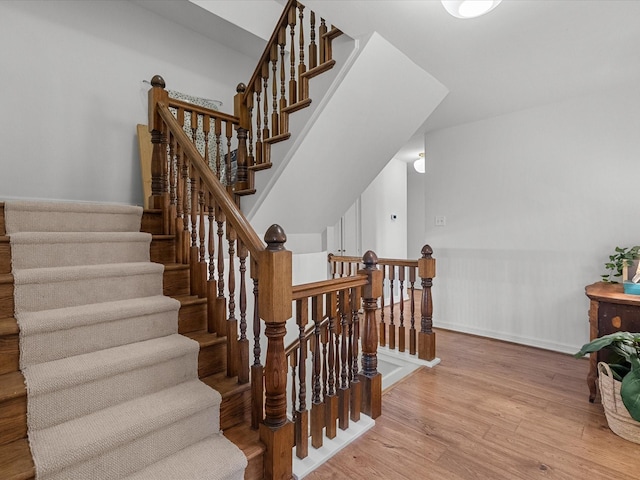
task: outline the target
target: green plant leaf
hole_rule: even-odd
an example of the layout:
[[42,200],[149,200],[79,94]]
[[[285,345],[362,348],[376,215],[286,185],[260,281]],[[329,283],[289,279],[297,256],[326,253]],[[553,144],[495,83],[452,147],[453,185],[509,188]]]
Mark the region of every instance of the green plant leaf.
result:
[[629,413],[636,421],[640,421],[640,359],[633,357],[631,363],[632,367],[630,372],[622,379],[621,394],[623,402]]
[[628,332],[617,332],[597,338],[587,344],[583,345],[579,352],[573,355],[577,358],[579,358],[589,353],[595,352],[611,345],[616,342],[621,342],[625,340],[629,341],[633,341],[633,335]]
[[609,364],[612,374],[616,380],[621,381],[630,371],[630,366],[621,364],[617,364],[613,363],[615,364]]

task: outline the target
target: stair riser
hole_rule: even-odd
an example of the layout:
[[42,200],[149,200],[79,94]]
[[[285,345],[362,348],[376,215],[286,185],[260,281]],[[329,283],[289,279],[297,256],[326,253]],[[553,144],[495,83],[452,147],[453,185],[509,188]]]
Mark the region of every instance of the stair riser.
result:
[[11,248],[9,243],[0,241],[0,274],[7,273],[11,273]]
[[[47,394],[48,395],[30,395],[30,422],[31,428],[39,429],[46,428],[85,415],[98,411],[109,406],[114,405],[162,390],[196,378],[195,364],[197,352],[193,351],[180,357],[134,370],[121,373]],[[75,403],[72,409],[60,409],[55,406],[71,403],[69,399],[82,399],[81,403]],[[28,386],[29,374],[28,368],[25,373]],[[127,384],[130,388],[121,388]]]
[[[119,300],[158,295],[162,290],[162,276],[153,273],[137,274],[123,277],[87,278],[49,283],[23,285],[15,299],[17,311],[38,311]],[[74,295],[69,295],[69,292],[74,292]]]
[[0,235],[6,235],[5,224],[5,218],[4,203],[0,203]]
[[5,373],[14,372],[19,369],[19,337],[16,333],[15,335],[7,335],[0,337],[0,375]]
[[[69,266],[92,265],[149,261],[149,242],[106,242],[104,243],[67,243],[35,245],[31,244],[12,244],[14,262],[13,269],[59,267]],[[22,258],[25,260],[20,264],[15,263],[16,258]]]
[[173,238],[170,240],[166,239],[158,240],[152,240],[150,248],[150,258],[152,262],[167,264],[172,263],[176,261],[175,242]]
[[9,283],[0,283],[0,317],[10,317],[14,316],[14,307],[13,288],[13,284]]
[[199,331],[207,329],[207,307],[206,303],[198,303],[194,304],[186,305],[180,308],[179,317],[179,325],[178,329],[179,333],[185,333]]
[[198,359],[198,375],[200,379],[226,370],[226,342],[221,342],[208,346],[201,346],[200,353]]
[[27,432],[26,413],[27,408],[26,401],[26,397],[23,396],[5,401],[0,403],[0,445],[14,441],[25,437]]
[[[121,445],[98,456],[92,457],[88,461],[72,465],[58,472],[53,473],[48,479],[53,480],[67,480],[71,478],[86,479],[95,478],[95,472],[100,470],[100,480],[106,480],[119,479],[166,457],[186,447],[195,442],[215,433],[219,422],[217,410],[210,407],[187,418],[156,431],[149,435],[137,439],[132,442]],[[102,469],[100,465],[112,465],[113,469],[109,471]]]
[[145,211],[142,216],[141,227],[141,231],[149,233],[158,235],[163,234],[163,220],[161,212],[149,211]]
[[181,268],[179,269],[165,269],[164,273],[163,288],[164,295],[175,297],[175,296],[186,295],[190,295],[190,276],[188,268]]
[[[28,348],[24,350],[33,352],[32,357],[23,356],[22,363],[26,365],[59,359],[70,356],[88,353],[125,344],[142,341],[175,333],[175,311],[170,311],[141,316],[135,316],[115,321],[30,335],[24,335],[23,341]],[[57,349],[39,347],[47,345],[59,345]]]
[[220,408],[220,415],[221,429],[225,430],[241,423],[250,423],[251,401],[251,393],[250,389],[246,389],[245,391],[230,395],[223,398]]

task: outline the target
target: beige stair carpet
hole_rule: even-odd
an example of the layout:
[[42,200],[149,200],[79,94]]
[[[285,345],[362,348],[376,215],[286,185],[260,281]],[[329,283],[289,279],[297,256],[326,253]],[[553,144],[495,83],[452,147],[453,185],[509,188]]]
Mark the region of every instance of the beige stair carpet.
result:
[[11,242],[16,318],[20,327],[21,368],[26,380],[28,435],[38,480],[107,480],[125,478],[140,480],[228,480],[243,479],[247,461],[241,451],[221,434],[219,427],[220,394],[197,379],[198,343],[177,333],[179,302],[162,295],[163,266],[149,262],[150,235],[139,232],[142,208],[129,206],[44,202],[5,202],[5,224]]

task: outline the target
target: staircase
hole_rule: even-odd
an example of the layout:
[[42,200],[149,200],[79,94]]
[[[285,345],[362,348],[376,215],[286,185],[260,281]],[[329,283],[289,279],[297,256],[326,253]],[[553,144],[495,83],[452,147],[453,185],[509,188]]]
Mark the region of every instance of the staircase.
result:
[[[36,348],[24,349],[19,362],[18,326],[14,315],[14,288],[19,291],[25,287],[14,284],[11,268],[11,247],[5,231],[4,204],[0,205],[0,388],[0,471],[4,479],[26,479],[34,477],[35,471],[26,436],[26,389],[19,365],[35,378],[43,375],[49,382],[66,362],[77,372],[76,380],[65,380],[74,384],[69,398],[95,396],[95,391],[102,392],[101,398],[93,399],[98,407],[55,408],[55,400],[40,398],[31,386],[30,422],[42,429],[32,433],[32,447],[37,436],[58,438],[78,411],[103,408],[109,400],[126,404],[135,410],[138,395],[156,396],[159,403],[154,407],[143,404],[136,406],[141,412],[160,411],[164,405],[172,405],[175,412],[186,398],[197,412],[189,428],[189,420],[181,422],[190,430],[198,430],[198,425],[216,424],[218,414],[220,427],[227,435],[244,449],[249,462],[246,478],[261,478],[263,448],[249,429],[246,421],[249,385],[239,385],[236,378],[226,376],[226,339],[208,331],[206,300],[188,295],[189,270],[171,263],[174,243],[161,235],[152,235],[151,248],[145,234],[123,234],[138,240],[133,259],[140,260],[140,251],[146,249],[142,256],[158,262],[169,259],[161,277],[163,293],[174,298],[146,296],[141,300],[116,300],[109,297],[114,290],[133,291],[142,281],[137,271],[128,285],[126,280],[102,290],[94,300],[101,301],[99,305],[88,305],[87,286],[96,280],[96,273],[88,273],[79,283],[77,273],[72,276],[72,283],[44,284],[39,287],[33,312],[21,313],[25,341],[33,341]],[[32,234],[14,233],[14,248],[17,254],[28,253],[26,269],[16,273],[18,283],[27,283],[25,271],[60,272],[71,268],[103,273],[115,265],[120,269],[136,268],[162,272],[162,267],[136,262],[123,264],[122,242],[92,242],[90,238],[106,235],[87,232],[80,235],[86,243],[76,244],[78,234],[64,233],[65,241],[47,246],[36,240],[23,239]],[[152,366],[143,367],[131,378],[139,392],[130,396],[109,379],[94,378],[73,359],[80,359],[85,366],[91,366],[92,351],[104,346],[118,352],[127,365],[148,364],[141,355],[147,350],[172,365],[170,358],[180,358],[169,374],[158,375]],[[212,461],[211,449],[226,448],[207,427],[204,439],[188,448],[176,446],[184,458],[175,457],[155,466],[144,458],[139,464],[145,468],[130,478],[177,478],[169,473],[176,465],[186,478],[200,478],[196,472]],[[98,451],[90,451],[90,456],[100,458],[99,466],[55,465],[51,478],[108,478]],[[90,311],[98,328],[83,335],[79,323]],[[144,214],[142,228],[152,233],[159,213],[150,211]],[[75,290],[83,294],[81,300],[63,301],[60,293],[64,290]],[[109,439],[101,436],[105,428],[95,428],[97,438],[86,440],[88,445],[109,443]],[[73,252],[71,263],[89,263],[75,266],[58,265],[66,250]],[[67,459],[78,455],[65,450],[72,447],[64,441],[58,441],[60,452]],[[22,311],[28,292],[17,295],[15,310]],[[47,328],[43,324],[56,321],[66,324],[64,331]],[[171,387],[171,383],[180,383],[187,378],[185,394]],[[197,354],[197,366],[188,367],[189,350]],[[39,348],[43,342],[60,345],[62,352],[52,348]],[[182,438],[185,434],[171,429],[167,431],[170,438]],[[178,317],[177,326],[166,320],[173,310]],[[113,314],[116,306],[130,309],[129,313]],[[208,398],[219,405],[219,411],[210,411]],[[117,432],[118,442],[128,435],[126,429]],[[114,339],[118,332],[127,332],[127,339]],[[65,228],[75,229],[72,221],[64,219]],[[99,412],[92,415],[97,426],[101,421]],[[162,453],[154,439],[152,452]],[[145,429],[133,422],[127,429]],[[120,233],[106,233],[107,237],[123,237]],[[114,473],[118,479],[127,472],[122,470]],[[140,313],[157,302],[150,313]],[[51,233],[37,233],[37,237],[49,237]],[[55,307],[44,316],[41,309]],[[202,382],[188,381],[191,374]],[[79,378],[92,382],[85,387]],[[197,408],[198,397],[205,403]],[[234,455],[230,450],[224,462]],[[42,268],[43,262],[54,265]],[[172,457],[168,450],[162,456]],[[47,288],[59,291],[46,293]],[[176,329],[185,336],[175,335]]]

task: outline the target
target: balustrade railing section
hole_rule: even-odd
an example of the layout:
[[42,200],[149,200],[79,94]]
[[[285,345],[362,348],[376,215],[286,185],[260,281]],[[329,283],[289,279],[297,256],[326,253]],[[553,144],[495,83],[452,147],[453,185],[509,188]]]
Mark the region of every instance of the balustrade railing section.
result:
[[[432,289],[436,263],[431,246],[425,245],[421,251],[421,258],[414,260],[391,259],[381,258],[377,261],[382,274],[381,285],[383,293],[380,297],[380,307],[378,316],[379,328],[379,344],[400,352],[408,351],[412,355],[416,355],[421,359],[429,361],[434,360],[436,356],[435,332],[433,330],[433,314]],[[341,278],[353,276],[363,261],[357,257],[329,255],[328,259],[332,278]],[[420,294],[419,311],[419,332],[416,327],[416,283],[419,279]],[[408,303],[409,312],[405,313],[405,307]]]

